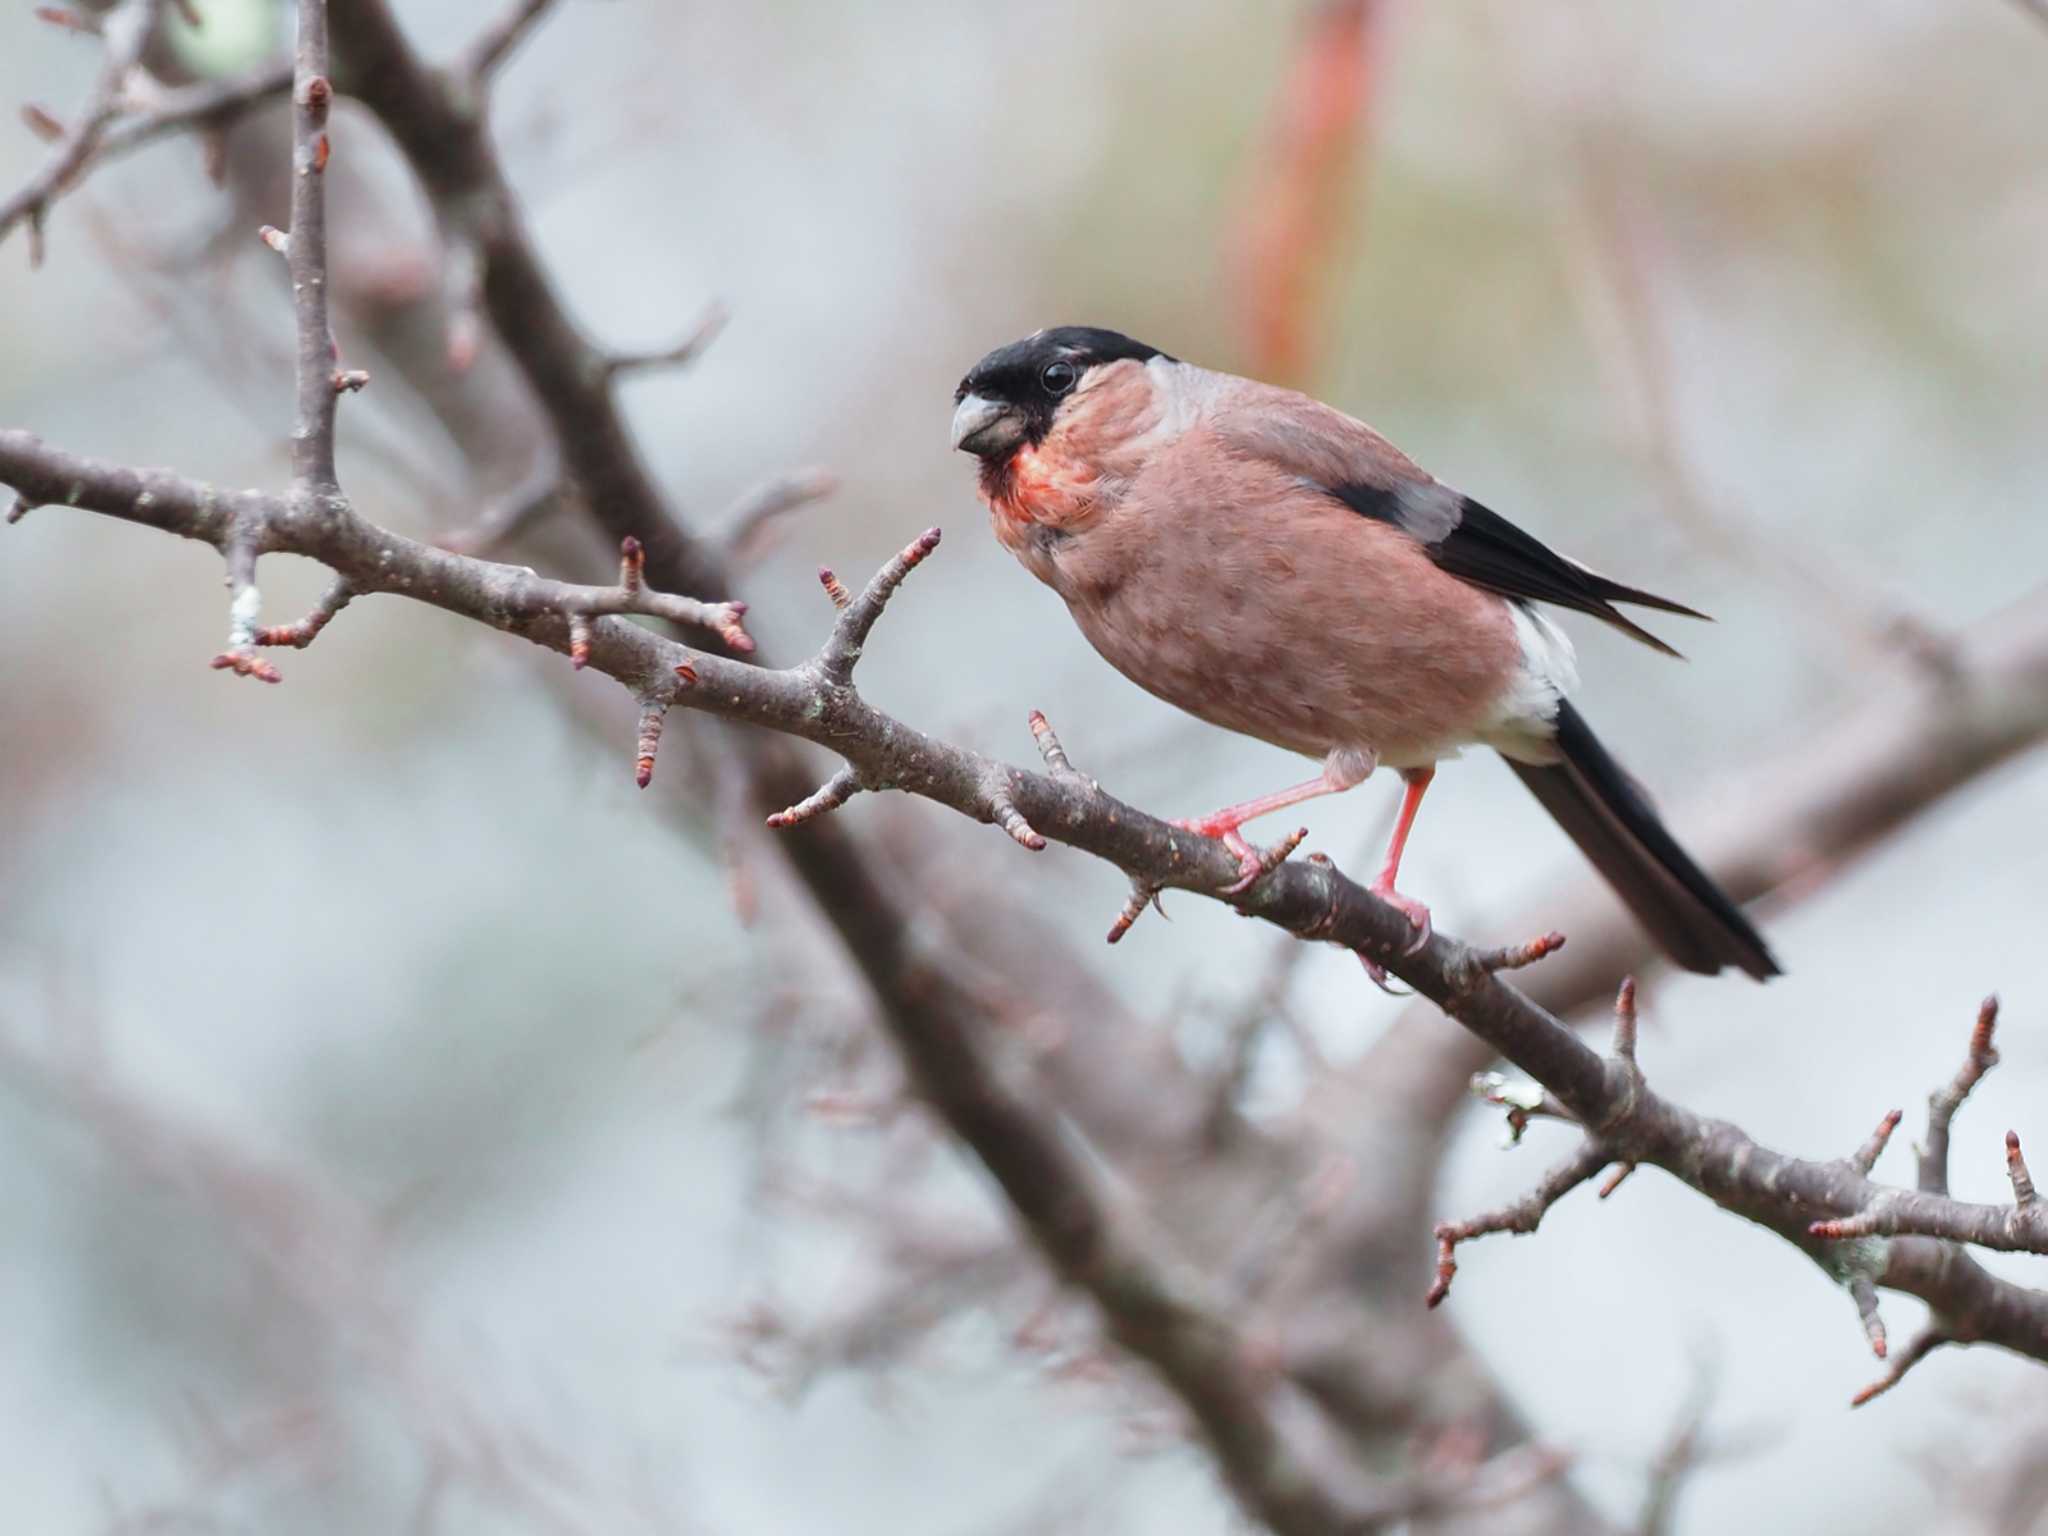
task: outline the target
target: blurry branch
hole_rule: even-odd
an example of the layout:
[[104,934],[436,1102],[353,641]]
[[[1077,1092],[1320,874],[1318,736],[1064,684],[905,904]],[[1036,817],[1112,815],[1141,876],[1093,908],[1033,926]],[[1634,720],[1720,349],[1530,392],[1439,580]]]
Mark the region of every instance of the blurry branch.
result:
[[1319,301],[1359,192],[1350,184],[1364,121],[1370,109],[1378,76],[1382,0],[1318,0],[1306,10],[1290,67],[1274,101],[1265,143],[1256,156],[1242,207],[1228,225],[1234,232],[1227,258],[1233,292],[1241,296],[1245,312],[1241,318],[1255,372],[1280,382],[1301,382],[1313,365],[1309,340],[1320,327]]
[[437,541],[442,548],[458,554],[481,555],[492,553],[526,533],[574,499],[564,483],[557,455],[550,448],[542,452],[536,465],[515,487],[492,503],[470,523],[443,536]]
[[163,138],[187,131],[221,129],[250,109],[286,95],[292,86],[292,68],[288,62],[265,65],[231,78],[172,87],[152,87],[145,104],[103,134],[94,163],[100,164]]
[[[91,1017],[56,1020],[57,1043],[39,1047],[18,1027],[0,1024],[0,1069],[92,1135],[122,1174],[156,1195],[168,1190],[247,1264],[259,1299],[274,1297],[295,1310],[291,1338],[304,1340],[302,1358],[288,1363],[292,1381],[302,1385],[324,1355],[358,1362],[376,1391],[388,1399],[429,1467],[543,1530],[565,1533],[623,1530],[624,1497],[601,1497],[597,1482],[562,1461],[558,1447],[541,1453],[535,1427],[505,1421],[500,1407],[468,1390],[473,1373],[437,1357],[400,1303],[374,1215],[302,1169],[265,1160],[208,1127],[188,1121],[121,1080],[106,1061]],[[116,1529],[160,1531],[211,1528],[174,1519],[189,1508],[140,1512]],[[305,1427],[311,1434],[336,1433],[340,1427],[322,1414]]]
[[1618,392],[1627,398],[1645,457],[1662,487],[1667,511],[1695,542],[1778,592],[1785,605],[1837,644],[1848,639],[1857,660],[1897,648],[1939,675],[1951,664],[1946,641],[1916,616],[1858,584],[1850,573],[1806,553],[1798,527],[1764,529],[1759,520],[1705,486],[1685,447],[1672,355],[1656,298],[1655,235],[1642,228],[1609,150],[1572,133],[1562,136],[1576,162],[1573,171],[1579,218],[1573,233],[1580,257],[1572,265],[1582,309]]
[[2029,15],[2048,27],[2048,0],[2015,0],[2016,4]]
[[464,79],[473,84],[485,83],[503,64],[557,0],[515,0],[501,17],[479,34],[461,61],[460,72]]
[[1778,594],[1793,614],[1860,665],[1873,655],[1900,652],[1939,676],[1951,662],[1946,638],[1836,561],[1825,561],[1806,553],[1797,529],[1778,524],[1766,531],[1757,517],[1709,485],[1687,450],[1677,368],[1657,287],[1668,275],[1655,228],[1640,216],[1620,164],[1622,151],[1578,125],[1558,123],[1524,85],[1529,65],[1512,32],[1482,31],[1498,55],[1495,66],[1518,99],[1523,116],[1546,135],[1545,151],[1568,183],[1569,205],[1564,222],[1565,268],[1583,323],[1638,452],[1658,485],[1667,514],[1689,540]]
[[127,0],[98,24],[104,40],[104,57],[96,83],[68,129],[59,127],[56,146],[44,168],[20,191],[0,205],[0,240],[4,240],[18,223],[27,222],[31,266],[40,266],[44,253],[43,227],[50,204],[70,187],[87,168],[108,129],[124,111],[124,100],[162,15],[165,0]]
[[714,303],[707,307],[682,338],[671,346],[643,351],[625,351],[609,353],[603,358],[602,371],[607,382],[643,373],[669,368],[687,367],[701,357],[729,321],[729,313],[722,304]]
[[[1786,1157],[1652,1092],[1634,1066],[1634,998],[1623,992],[1614,1057],[1605,1060],[1494,973],[1550,946],[1481,951],[1440,934],[1412,955],[1408,922],[1320,858],[1282,865],[1244,892],[1230,852],[1116,800],[1075,770],[1048,730],[1039,741],[1051,771],[1031,774],[934,739],[866,703],[851,678],[874,626],[903,580],[938,544],[936,529],[907,547],[841,610],[819,654],[795,668],[771,671],[684,646],[617,619],[577,617],[618,610],[619,599],[414,543],[366,522],[337,494],[312,515],[294,498],[225,492],[161,471],[138,471],[62,453],[22,432],[0,431],[0,477],[32,501],[68,503],[214,544],[296,553],[329,565],[356,591],[402,593],[566,653],[623,682],[656,718],[674,704],[804,738],[843,756],[839,799],[855,788],[905,790],[998,826],[1029,847],[1049,837],[1109,860],[1141,888],[1201,891],[1292,932],[1372,956],[1527,1073],[1588,1133],[1587,1146],[1525,1205],[1443,1233],[1438,1295],[1448,1288],[1452,1248],[1478,1231],[1531,1228],[1548,1205],[1608,1163],[1660,1166],[1726,1209],[1780,1233],[1849,1287],[1884,1353],[1873,1310],[1878,1286],[1925,1299],[1947,1339],[1990,1342],[2048,1361],[2048,1295],[1993,1279],[1965,1255],[1960,1240],[2041,1249],[2031,1191],[2016,1172],[2013,1211],[1876,1185],[1866,1176],[1883,1138],[1854,1158],[1819,1163]],[[998,1178],[1057,1270],[1096,1297],[1117,1336],[1169,1380],[1201,1421],[1236,1487],[1280,1529],[1314,1530],[1285,1491],[1300,1471],[1267,1417],[1259,1384],[1244,1377],[1229,1323],[1152,1270],[1144,1238],[1125,1229],[1091,1169],[970,1042],[950,1029],[909,1029],[900,1038],[925,1091]],[[944,973],[912,959],[921,982],[907,991],[973,1009]],[[2048,690],[2048,634],[2036,634],[2023,680]],[[900,954],[906,935],[885,923],[869,939],[884,955]],[[1843,1240],[1831,1240],[1827,1217],[1844,1220]]]

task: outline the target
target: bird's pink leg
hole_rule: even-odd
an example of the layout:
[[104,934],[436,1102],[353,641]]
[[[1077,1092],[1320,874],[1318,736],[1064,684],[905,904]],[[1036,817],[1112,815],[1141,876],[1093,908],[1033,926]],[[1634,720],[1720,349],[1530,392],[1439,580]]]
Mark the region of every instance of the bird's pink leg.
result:
[[[1408,952],[1413,953],[1427,943],[1432,931],[1431,916],[1427,905],[1397,892],[1395,885],[1407,841],[1424,795],[1434,776],[1434,767],[1404,771],[1404,796],[1382,868],[1370,887],[1372,893],[1405,913],[1418,932]],[[1361,959],[1376,982],[1384,986],[1385,971],[1362,954]]]
[[1226,891],[1228,895],[1244,890],[1268,871],[1267,859],[1238,832],[1247,821],[1312,799],[1350,789],[1370,775],[1375,763],[1370,754],[1348,749],[1331,752],[1320,774],[1314,779],[1222,809],[1200,818],[1177,820],[1171,824],[1203,836],[1220,838],[1239,859],[1242,878]]

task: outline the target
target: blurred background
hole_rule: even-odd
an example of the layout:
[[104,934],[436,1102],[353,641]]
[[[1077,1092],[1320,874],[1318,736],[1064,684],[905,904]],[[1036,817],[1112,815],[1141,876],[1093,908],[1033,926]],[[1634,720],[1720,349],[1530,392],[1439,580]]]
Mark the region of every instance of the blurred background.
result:
[[[207,671],[227,620],[212,552],[51,507],[0,535],[0,1519],[10,1530],[1220,1532],[1245,1526],[1178,1410],[1042,1272],[980,1168],[919,1110],[826,926],[728,793],[711,729],[678,712],[652,790],[632,787],[629,705],[604,681],[419,605],[360,602],[268,690]],[[611,346],[668,345],[717,300],[732,319],[699,362],[627,385],[628,415],[682,514],[713,535],[763,480],[817,466],[839,489],[767,528],[742,578],[756,633],[781,657],[823,638],[820,561],[853,579],[933,522],[948,540],[876,632],[862,686],[878,704],[952,741],[1029,762],[1026,710],[1045,708],[1083,769],[1158,814],[1194,814],[1297,775],[1280,753],[1184,721],[1116,677],[992,538],[946,433],[954,381],[986,349],[1046,323],[1109,324],[1189,359],[1295,383],[1378,426],[1439,475],[1592,564],[1710,611],[1679,667],[1578,621],[1587,713],[1689,835],[1763,811],[1756,761],[1791,763],[1831,722],[1926,687],[1927,656],[2048,580],[2048,31],[2016,0],[1597,0],[1272,6],[1211,0],[698,4],[565,0],[507,68],[492,105],[498,146],[572,313]],[[1496,1444],[1529,1436],[1574,1458],[1549,1528],[1637,1527],[1674,1430],[1704,1424],[1669,1530],[2048,1531],[2040,1366],[1950,1349],[1865,1410],[1846,1402],[1877,1370],[1844,1295],[1792,1250],[1655,1173],[1563,1202],[1532,1241],[1472,1244],[1449,1306],[1425,1322],[1429,1223],[1519,1194],[1569,1141],[1541,1127],[1504,1152],[1499,1114],[1455,1095],[1425,1128],[1373,1066],[1402,1013],[1354,964],[1187,897],[1104,951],[1124,882],[1065,850],[1035,858],[935,807],[870,795],[839,813],[887,854],[936,931],[1059,972],[1054,999],[992,1024],[1053,1086],[1082,1046],[1137,1098],[1214,1095],[1234,1134],[1367,1186],[1406,1148],[1417,1218],[1346,1255],[1335,1291],[1390,1296],[1418,1394],[1374,1454],[1416,1456],[1485,1402]],[[1772,986],[1658,977],[1648,993],[1644,1065],[1662,1091],[1791,1153],[1835,1157],[1953,1073],[1982,993],[2004,994],[2003,1060],[1957,1121],[1955,1192],[2001,1199],[1999,1137],[2048,1091],[2048,756],[2018,754],[1763,913],[1790,976]],[[272,109],[233,130],[217,186],[188,138],[108,166],[52,213],[45,267],[0,248],[0,418],[81,451],[264,486],[286,479],[291,320],[281,265],[251,237],[280,216],[288,124]],[[342,480],[367,516],[420,538],[450,535],[535,469],[535,417],[492,354],[460,378],[388,320],[442,287],[432,218],[374,122],[343,106],[333,195],[339,343],[376,381],[343,411]],[[1567,844],[1493,762],[1443,774],[1405,871],[1446,932],[1506,944],[1596,900]],[[0,101],[66,113],[88,92],[99,53],[15,6],[0,16]],[[1320,1195],[1258,1197],[1249,1292],[1284,1333]],[[167,69],[221,75],[273,54],[288,23],[266,0],[210,0]],[[1215,1150],[1124,1173],[1206,1252]],[[1312,846],[1357,866],[1391,818],[1395,784],[1311,806]],[[599,544],[566,516],[526,537],[515,558],[560,575],[602,572]],[[409,0],[395,8],[422,50],[452,54],[494,6]],[[270,559],[261,585],[280,623],[320,591],[320,572]],[[20,185],[48,152],[26,131],[0,132],[0,189]],[[1893,1339],[1911,1335],[1914,1305],[1885,1298]],[[1910,1180],[1904,1135],[1879,1175]]]

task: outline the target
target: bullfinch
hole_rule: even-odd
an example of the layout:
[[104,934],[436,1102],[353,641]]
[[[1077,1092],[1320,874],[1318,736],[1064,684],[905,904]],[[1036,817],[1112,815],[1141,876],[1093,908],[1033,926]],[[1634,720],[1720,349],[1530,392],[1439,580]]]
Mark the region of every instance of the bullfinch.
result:
[[1683,605],[1614,581],[1560,555],[1485,506],[1437,481],[1367,425],[1299,393],[1192,365],[1109,329],[1063,325],[991,351],[958,384],[951,442],[979,460],[979,489],[1000,542],[1060,596],[1093,648],[1135,684],[1200,719],[1321,761],[1316,778],[1179,825],[1223,841],[1241,861],[1241,889],[1265,873],[1265,860],[1239,832],[1249,819],[1357,785],[1381,765],[1400,773],[1406,791],[1373,892],[1403,910],[1426,940],[1429,909],[1395,890],[1402,853],[1436,763],[1475,743],[1498,751],[1678,966],[1709,975],[1731,964],[1761,981],[1780,972],[1761,935],[1665,828],[1641,787],[1613,760],[1570,700],[1579,680],[1573,645],[1537,603],[1586,612],[1664,654],[1678,654],[1619,610],[1617,603],[1704,618]]

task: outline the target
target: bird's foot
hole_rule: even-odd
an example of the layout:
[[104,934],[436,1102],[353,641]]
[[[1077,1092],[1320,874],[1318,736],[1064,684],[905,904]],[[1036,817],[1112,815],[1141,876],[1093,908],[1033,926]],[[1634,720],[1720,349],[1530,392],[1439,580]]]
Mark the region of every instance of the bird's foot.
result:
[[[1426,904],[1397,892],[1390,879],[1382,879],[1369,887],[1371,894],[1402,912],[1415,930],[1415,935],[1403,951],[1404,955],[1414,955],[1427,945],[1433,931],[1431,913]],[[1395,990],[1390,984],[1387,969],[1361,951],[1358,958],[1375,986],[1391,995],[1409,995]]]
[[1221,889],[1220,894],[1227,896],[1241,895],[1290,857],[1308,835],[1306,828],[1302,828],[1269,848],[1262,851],[1241,835],[1241,820],[1229,819],[1226,812],[1204,818],[1176,819],[1170,825],[1201,836],[1220,839],[1239,862],[1239,878]]
[[1409,955],[1419,953],[1427,944],[1433,933],[1431,913],[1427,905],[1396,890],[1390,880],[1379,880],[1369,887],[1371,894],[1404,914],[1416,931],[1415,936],[1403,952]]

